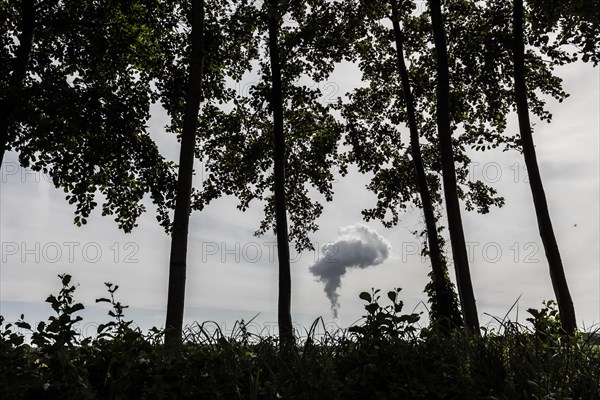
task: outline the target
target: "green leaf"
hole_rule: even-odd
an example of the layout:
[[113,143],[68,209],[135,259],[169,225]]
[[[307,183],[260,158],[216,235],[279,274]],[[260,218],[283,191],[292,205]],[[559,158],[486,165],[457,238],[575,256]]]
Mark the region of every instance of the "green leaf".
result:
[[98,325],[97,329],[97,333],[99,334],[103,332],[106,329],[107,325],[105,324],[101,324],[99,325]]
[[379,306],[377,303],[371,303],[367,305],[365,307],[366,311],[373,315],[380,307]]
[[20,328],[29,330],[31,329],[31,325],[29,323],[22,321],[18,321],[14,323],[16,324],[15,325]]
[[103,302],[111,303],[111,300],[107,298],[99,298],[95,300],[96,303]]
[[24,343],[24,338],[22,335],[18,335],[18,334],[13,333],[10,335],[10,339],[9,339],[12,345],[16,347],[19,346]]
[[364,291],[359,294],[359,298],[366,301],[370,303],[372,300],[372,298],[371,296],[368,292],[364,292]]
[[397,296],[397,292],[393,291],[389,291],[387,294],[389,299],[393,302],[395,303]]
[[81,303],[77,303],[71,307],[71,312],[74,313],[84,309],[84,305]]
[[72,276],[68,274],[66,274],[62,276],[62,283],[65,287],[66,286],[70,283]]

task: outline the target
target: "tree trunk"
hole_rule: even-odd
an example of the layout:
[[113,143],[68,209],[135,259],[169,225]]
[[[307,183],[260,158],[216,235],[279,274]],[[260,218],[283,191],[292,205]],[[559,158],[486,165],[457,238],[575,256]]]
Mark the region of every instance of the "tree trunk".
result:
[[32,50],[35,30],[35,7],[34,0],[21,0],[21,21],[22,27],[19,37],[19,45],[16,51],[14,66],[9,83],[8,90],[0,104],[0,166],[2,163],[4,154],[8,146],[9,141],[8,134],[9,126],[14,112],[19,106],[20,95],[23,85]]
[[568,286],[558,246],[553,229],[538,165],[530,124],[525,77],[524,48],[524,41],[522,28],[523,20],[523,0],[514,0],[513,25],[513,42],[515,94],[523,153],[529,176],[530,185],[540,234],[549,266],[551,280],[558,304],[562,326],[566,333],[571,334],[577,329],[574,307]]
[[191,21],[191,54],[189,74],[189,81],[184,114],[184,122],[182,134],[176,199],[172,235],[169,271],[168,299],[165,338],[165,345],[179,345],[182,340],[183,319],[185,298],[186,266],[188,236],[194,157],[197,123],[201,98],[201,91],[203,72],[204,50],[204,0],[192,0]]
[[291,279],[288,232],[285,195],[285,145],[282,84],[278,43],[279,19],[279,5],[277,0],[270,0],[268,25],[269,41],[269,49],[272,80],[271,106],[273,114],[274,148],[274,187],[277,245],[278,251],[279,275],[278,322],[280,339],[282,344],[289,344],[294,340],[291,316]]
[[436,308],[433,313],[440,317],[439,322],[443,331],[449,332],[453,324],[460,323],[455,317],[457,311],[450,283],[447,278],[445,265],[439,244],[434,210],[428,186],[420,148],[418,131],[412,94],[410,87],[409,77],[404,58],[403,41],[403,35],[399,24],[397,0],[391,0],[392,6],[392,19],[396,48],[398,74],[401,78],[408,117],[408,122],[410,133],[411,152],[417,185],[423,209],[429,247],[429,252],[432,268],[432,279],[436,298],[432,306]]
[[462,224],[459,200],[457,192],[456,174],[454,163],[449,108],[449,78],[447,49],[441,9],[440,0],[430,0],[431,19],[437,60],[437,107],[436,112],[442,167],[444,193],[447,211],[449,230],[458,289],[462,310],[467,332],[474,335],[480,335],[476,304],[470,274],[464,234]]

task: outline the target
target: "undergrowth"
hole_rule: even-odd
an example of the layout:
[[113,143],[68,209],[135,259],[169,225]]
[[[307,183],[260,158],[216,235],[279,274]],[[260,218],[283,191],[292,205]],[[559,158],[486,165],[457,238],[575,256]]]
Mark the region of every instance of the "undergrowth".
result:
[[[469,337],[460,331],[442,332],[433,327],[417,329],[419,314],[403,314],[399,288],[387,293],[387,305],[382,304],[379,289],[361,293],[366,313],[361,324],[337,332],[315,335],[322,319],[315,320],[304,339],[298,339],[293,351],[280,349],[277,337],[252,334],[242,320],[231,333],[225,336],[216,324],[204,323],[187,327],[182,347],[175,354],[163,347],[163,331],[155,328],[144,334],[124,317],[125,306],[114,299],[118,286],[106,282],[109,297],[96,300],[111,304],[110,321],[99,326],[95,337],[83,337],[74,329],[82,317],[75,315],[85,307],[74,300],[75,286],[71,284],[71,275],[60,275],[62,286],[58,295],[46,298],[55,314],[33,328],[22,316],[18,322],[6,323],[0,315],[0,398],[6,399],[340,399],[600,399],[600,350],[596,342],[599,332],[578,333],[568,336],[561,331],[559,317],[554,301],[545,302],[541,310],[529,309],[531,328],[502,319],[498,329],[482,329],[481,337]],[[22,331],[29,332],[31,339],[28,344]]]

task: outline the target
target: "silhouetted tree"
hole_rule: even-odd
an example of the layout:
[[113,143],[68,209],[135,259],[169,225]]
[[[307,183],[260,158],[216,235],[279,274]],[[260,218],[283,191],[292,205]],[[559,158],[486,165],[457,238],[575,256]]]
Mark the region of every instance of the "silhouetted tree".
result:
[[531,25],[531,37],[535,38],[534,44],[551,57],[553,62],[561,63],[576,61],[580,57],[585,62],[592,62],[595,67],[600,61],[600,8],[595,1],[561,0],[546,1],[540,0],[528,0],[525,4],[529,6],[529,11],[525,13]]
[[[348,7],[347,25],[356,26],[357,38],[347,39],[350,47],[354,49],[367,86],[358,88],[349,95],[350,101],[340,107],[346,122],[346,141],[352,148],[348,155],[349,161],[356,162],[360,172],[374,173],[368,188],[377,194],[377,207],[362,211],[365,219],[377,218],[388,228],[398,223],[399,211],[404,209],[411,203],[424,207],[417,180],[414,160],[420,156],[413,153],[416,146],[405,148],[401,142],[398,124],[407,124],[410,130],[406,91],[399,73],[398,46],[394,48],[396,33],[380,22],[384,19],[398,20],[397,32],[401,33],[409,61],[407,72],[418,136],[411,133],[411,144],[417,138],[421,140],[419,148],[433,209],[442,203],[440,175],[441,166],[435,116],[437,107],[436,57],[431,35],[431,24],[428,12],[414,12],[417,4],[407,1],[398,4],[399,15],[394,19],[390,4],[367,2],[354,3]],[[467,209],[487,214],[492,206],[503,206],[504,199],[496,196],[496,190],[479,181],[471,181],[469,174],[470,159],[467,155],[465,145],[475,138],[493,140],[501,136],[505,124],[498,123],[498,114],[511,99],[489,102],[486,97],[488,89],[495,97],[499,90],[484,76],[477,81],[461,69],[464,64],[481,62],[480,48],[473,49],[477,41],[472,38],[475,15],[481,11],[475,9],[471,1],[450,2],[446,10],[452,36],[448,46],[452,79],[449,93],[451,130],[465,132],[453,139],[459,199],[463,200]],[[433,277],[426,289],[432,303],[432,318],[438,310]],[[444,240],[440,234],[441,228],[432,229],[430,223],[420,237],[436,232],[439,247],[443,246]],[[461,29],[465,15],[470,16],[467,27]],[[424,254],[428,254],[430,241],[426,240]],[[434,211],[434,219],[439,219],[439,211]],[[510,145],[513,139],[509,137],[504,140]],[[400,22],[405,26],[400,31]],[[492,142],[490,148],[498,145]]]
[[527,168],[540,234],[550,269],[550,276],[558,304],[563,329],[568,333],[573,333],[577,328],[574,308],[563,266],[557,241],[554,232],[538,165],[529,116],[529,108],[527,100],[527,92],[523,27],[523,0],[513,0],[513,29],[515,98],[518,115],[523,154]]
[[171,238],[171,247],[169,267],[169,279],[167,312],[165,330],[165,344],[170,345],[177,345],[182,339],[183,316],[184,312],[187,259],[188,229],[191,206],[192,184],[198,116],[201,99],[204,57],[204,0],[192,0],[190,15],[190,33],[191,55],[189,59],[189,81],[186,93],[186,99],[180,150],[179,169],[174,217]]
[[273,159],[274,171],[275,229],[277,240],[277,244],[279,271],[278,321],[280,338],[282,342],[289,343],[293,341],[293,329],[291,315],[291,276],[289,250],[289,243],[285,191],[285,162],[286,144],[284,128],[283,99],[281,70],[279,48],[279,31],[282,19],[278,0],[271,0],[268,7],[268,49],[270,61],[271,79],[271,88],[270,105],[273,115],[273,132],[274,140]]
[[[19,106],[19,95],[22,91],[27,72],[33,46],[34,36],[36,25],[36,13],[34,0],[23,0],[20,4],[20,20],[18,38],[19,43],[14,55],[13,66],[11,72],[7,71],[10,76],[6,90],[0,103],[1,114],[0,115],[0,164],[2,164],[5,151],[8,145],[8,134],[9,124],[13,115]],[[7,34],[3,36],[3,49],[5,53],[9,53],[8,44],[8,29]],[[10,24],[10,20],[8,15],[3,15],[6,26]],[[2,5],[3,11],[8,11],[8,5]],[[6,58],[2,57],[3,60],[8,60],[9,54],[3,54]]]
[[[294,242],[297,251],[314,248],[307,234],[319,228],[315,222],[322,211],[322,206],[309,194],[307,186],[311,185],[323,195],[327,201],[332,199],[333,168],[338,165],[337,147],[341,134],[340,125],[331,114],[329,104],[322,104],[320,86],[333,69],[333,63],[338,55],[333,45],[337,36],[333,30],[340,27],[330,22],[336,21],[335,8],[328,1],[317,0],[305,2],[289,2],[269,1],[255,11],[259,27],[257,39],[268,51],[259,56],[259,81],[249,85],[248,94],[235,98],[233,110],[230,114],[215,106],[203,114],[203,144],[201,149],[208,174],[202,195],[202,203],[219,196],[221,186],[240,200],[239,209],[246,210],[252,200],[263,200],[265,215],[255,235],[260,235],[272,229],[278,238],[279,292],[278,308],[279,332],[283,344],[293,341],[291,313],[291,272],[289,254],[290,241]],[[300,79],[312,81],[314,85],[297,83]]]
[[391,0],[392,20],[396,50],[397,66],[401,81],[410,135],[410,151],[414,167],[414,173],[421,202],[426,228],[428,251],[432,267],[432,290],[435,294],[432,303],[432,314],[446,332],[450,331],[453,326],[459,326],[463,324],[458,315],[458,309],[452,285],[448,278],[445,260],[441,250],[434,208],[429,189],[421,151],[420,138],[408,71],[405,63],[404,48],[404,36],[400,26],[399,4],[397,0]]
[[[197,191],[193,188],[194,158],[202,159],[203,133],[198,131],[199,121],[217,104],[223,104],[233,100],[235,92],[226,87],[226,77],[239,81],[244,73],[250,68],[250,61],[255,55],[256,47],[251,39],[256,26],[251,13],[252,8],[247,1],[212,0],[192,0],[176,10],[176,17],[180,21],[179,26],[163,43],[164,51],[170,67],[158,83],[162,101],[172,121],[168,129],[181,137],[180,159],[175,212],[171,236],[171,252],[170,257],[165,342],[170,345],[178,345],[182,339],[186,281],[189,216],[193,209],[202,209],[210,200],[202,196],[204,188]],[[217,190],[210,191],[213,199],[220,196],[227,188],[220,185]]]
[[479,323],[475,299],[470,275],[468,258],[463,229],[457,188],[454,156],[450,118],[449,101],[450,97],[449,71],[448,60],[443,18],[441,9],[440,0],[430,0],[429,3],[436,54],[437,68],[437,102],[436,113],[442,169],[442,176],[448,221],[448,225],[457,280],[458,291],[461,302],[461,306],[466,327],[468,332],[474,335],[479,335]]
[[157,97],[150,83],[161,69],[159,40],[170,28],[172,21],[168,17],[173,8],[168,4],[139,1],[115,1],[110,4],[91,1],[44,1],[26,0],[0,3],[0,55],[0,158],[8,149],[18,152],[20,165],[50,174],[55,186],[65,189],[69,203],[76,205],[75,224],[83,225],[96,205],[96,191],[106,197],[102,209],[102,215],[114,215],[119,227],[128,232],[136,225],[136,220],[145,209],[140,200],[149,192],[157,208],[158,217],[166,228],[169,224],[168,212],[173,198],[174,176],[172,165],[164,160],[147,131],[150,105]]
[[[378,199],[376,208],[362,211],[365,219],[377,218],[386,226],[390,227],[398,223],[398,209],[403,209],[412,202],[423,208],[426,228],[423,234],[426,235],[424,252],[430,256],[432,267],[432,283],[427,286],[431,304],[430,318],[434,321],[439,321],[446,330],[452,325],[462,325],[456,299],[441,249],[442,239],[439,234],[433,201],[439,202],[437,180],[427,176],[421,149],[419,130],[423,118],[417,119],[410,80],[404,59],[404,33],[400,27],[400,19],[406,20],[412,9],[411,4],[403,2],[401,11],[397,2],[375,3],[366,1],[347,5],[345,17],[346,25],[350,28],[345,37],[348,58],[352,61],[358,61],[367,87],[359,87],[349,95],[350,101],[340,105],[346,124],[346,143],[351,146],[346,158],[357,165],[360,172],[372,172],[374,175],[368,188],[377,194]],[[406,123],[410,131],[410,146],[404,147],[399,131],[401,123]],[[424,46],[426,35],[410,30],[411,40]],[[392,21],[392,31],[380,22],[384,18]],[[393,214],[391,220],[386,219],[388,210]],[[429,186],[433,186],[433,199]]]

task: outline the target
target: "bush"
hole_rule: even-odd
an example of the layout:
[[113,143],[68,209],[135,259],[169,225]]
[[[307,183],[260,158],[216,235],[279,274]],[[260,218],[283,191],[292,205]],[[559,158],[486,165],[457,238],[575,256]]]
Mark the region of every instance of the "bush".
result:
[[[459,330],[442,333],[434,328],[417,329],[418,314],[402,314],[403,304],[396,289],[387,293],[388,305],[380,305],[379,289],[361,293],[366,313],[361,324],[316,339],[314,332],[322,319],[315,321],[303,343],[299,340],[294,348],[280,348],[277,337],[251,335],[242,320],[228,337],[208,323],[187,327],[183,345],[176,354],[163,346],[163,331],[154,328],[145,334],[124,318],[125,306],[114,299],[118,286],[106,282],[109,297],[96,300],[111,304],[110,321],[100,325],[96,338],[83,338],[73,329],[84,306],[74,301],[75,288],[69,275],[60,275],[62,286],[58,295],[46,298],[55,314],[33,328],[22,317],[12,325],[0,317],[0,397],[4,399],[335,399],[600,399],[600,351],[593,341],[598,332],[565,336],[560,328],[560,319],[554,301],[545,302],[540,310],[529,309],[531,328],[503,320],[499,331],[484,328],[482,337],[469,337]],[[14,330],[14,326],[31,332],[31,344],[26,343],[23,335]]]

